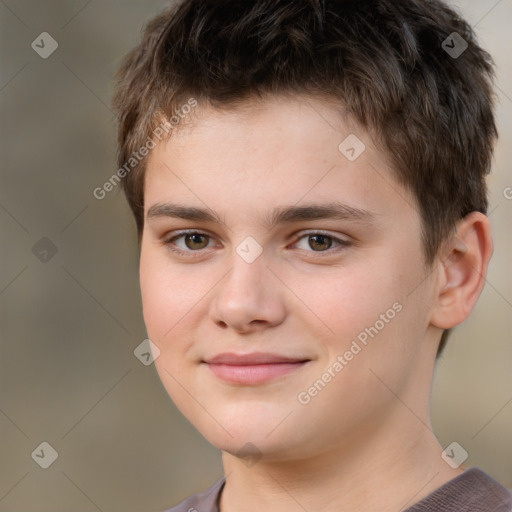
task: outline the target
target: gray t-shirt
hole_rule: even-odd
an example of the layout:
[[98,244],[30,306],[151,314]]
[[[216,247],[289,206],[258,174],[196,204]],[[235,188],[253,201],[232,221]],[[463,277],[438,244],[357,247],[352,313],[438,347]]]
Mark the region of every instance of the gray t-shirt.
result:
[[[465,470],[462,474],[444,484],[429,495],[403,512],[512,512],[512,493],[480,469],[474,467]],[[191,496],[176,506],[165,512],[219,512],[219,498],[225,483],[225,478],[221,478],[207,491]]]

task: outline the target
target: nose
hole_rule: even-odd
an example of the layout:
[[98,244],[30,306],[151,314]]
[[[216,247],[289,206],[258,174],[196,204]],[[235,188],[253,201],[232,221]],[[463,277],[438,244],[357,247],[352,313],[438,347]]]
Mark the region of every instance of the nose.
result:
[[219,283],[215,288],[213,299],[211,303],[210,315],[215,323],[223,329],[232,329],[240,333],[247,333],[254,332],[278,325],[284,320],[286,312],[284,287],[282,283],[268,267],[266,258],[262,255],[251,263],[245,262],[238,254],[234,254],[232,268]]

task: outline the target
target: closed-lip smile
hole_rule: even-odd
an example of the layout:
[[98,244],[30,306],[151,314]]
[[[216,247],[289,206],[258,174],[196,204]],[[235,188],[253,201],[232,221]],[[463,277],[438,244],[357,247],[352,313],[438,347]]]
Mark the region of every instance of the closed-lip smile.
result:
[[286,375],[303,367],[311,359],[300,357],[288,356],[271,353],[259,353],[240,354],[234,353],[222,353],[214,356],[203,361],[217,378],[232,383],[246,385],[256,385]]

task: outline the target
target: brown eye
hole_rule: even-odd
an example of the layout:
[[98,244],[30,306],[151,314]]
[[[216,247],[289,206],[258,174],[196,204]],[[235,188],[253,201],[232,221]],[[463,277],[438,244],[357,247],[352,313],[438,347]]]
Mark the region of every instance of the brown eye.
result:
[[165,245],[172,251],[183,256],[201,256],[203,250],[208,248],[209,244],[212,240],[210,235],[204,233],[192,231],[194,232],[183,232],[170,238],[165,241]]
[[332,238],[326,235],[317,234],[315,235],[310,235],[308,238],[310,247],[316,251],[322,251],[328,249],[332,246]]
[[295,244],[301,250],[311,253],[326,253],[325,256],[331,255],[341,251],[351,246],[352,242],[348,240],[320,232],[312,232],[301,235]]
[[[206,248],[208,244],[208,240],[204,241],[209,236],[197,233],[192,234],[183,235],[184,237],[186,247],[192,250],[198,250]],[[203,239],[203,241],[200,240]]]

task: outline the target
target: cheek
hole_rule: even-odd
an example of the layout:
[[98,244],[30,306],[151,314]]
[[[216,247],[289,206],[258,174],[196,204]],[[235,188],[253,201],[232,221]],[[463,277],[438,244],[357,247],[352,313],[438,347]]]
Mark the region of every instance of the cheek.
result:
[[[347,355],[358,363],[349,365],[361,368],[361,373],[356,377],[356,371],[351,371],[351,378],[364,378],[370,369],[380,369],[386,373],[399,373],[415,355],[418,340],[423,339],[428,313],[421,286],[411,293],[416,288],[423,278],[422,270],[413,262],[418,261],[418,254],[404,248],[403,254],[393,251],[382,251],[380,255],[373,255],[371,264],[362,260],[345,272],[341,271],[328,282],[324,281],[325,288],[322,294],[319,290],[315,295],[315,303],[311,306],[334,333],[323,337],[331,362],[351,349],[355,355]],[[305,287],[300,293],[306,293]]]
[[150,264],[147,259],[141,258],[140,279],[144,321],[148,336],[157,346],[160,351],[160,355],[155,361],[156,368],[169,394],[174,395],[174,380],[170,376],[182,373],[179,367],[182,363],[182,357],[175,356],[186,350],[183,337],[179,331],[181,326],[179,320],[185,314],[181,311],[182,305],[178,299],[179,295],[176,291],[176,286],[171,285],[172,280],[160,271],[158,264]]
[[162,274],[157,263],[143,253],[141,256],[140,269],[140,283],[144,320],[149,337],[158,344],[160,348],[162,338],[167,330],[172,327],[173,313],[175,310],[172,303],[169,302],[172,296],[167,291],[168,285]]
[[399,298],[400,293],[398,284],[389,271],[380,271],[378,264],[373,266],[355,265],[345,271],[341,270],[331,278],[327,277],[321,280],[319,286],[317,280],[311,280],[303,281],[303,288],[299,290],[298,295],[311,298],[307,301],[308,306],[314,311],[335,334],[335,338],[347,340],[355,338],[359,333],[376,322],[381,314],[385,314]]
[[189,411],[190,397],[184,390],[183,385],[190,389],[190,383],[186,377],[190,374],[190,363],[185,357],[190,347],[190,314],[196,299],[186,292],[190,279],[184,277],[184,271],[177,272],[176,268],[172,268],[157,254],[148,250],[142,250],[141,254],[139,271],[144,320],[148,336],[160,349],[160,355],[155,361],[155,366],[161,380],[167,392],[180,410],[187,416]]
[[190,397],[184,389],[192,391],[196,389],[196,373],[199,354],[195,343],[198,338],[197,329],[207,314],[205,308],[207,304],[206,296],[216,282],[211,272],[200,272],[191,265],[171,265],[164,252],[150,249],[141,253],[140,266],[140,281],[144,320],[148,336],[160,349],[160,355],[154,362],[160,378],[169,395],[186,416],[190,406]]
[[150,338],[156,342],[161,349],[165,349],[169,339],[176,338],[175,334],[179,329],[182,321],[198,301],[198,295],[201,296],[201,289],[206,287],[201,281],[193,278],[191,270],[187,267],[171,266],[166,260],[165,255],[155,250],[142,248],[139,272],[144,321]]

